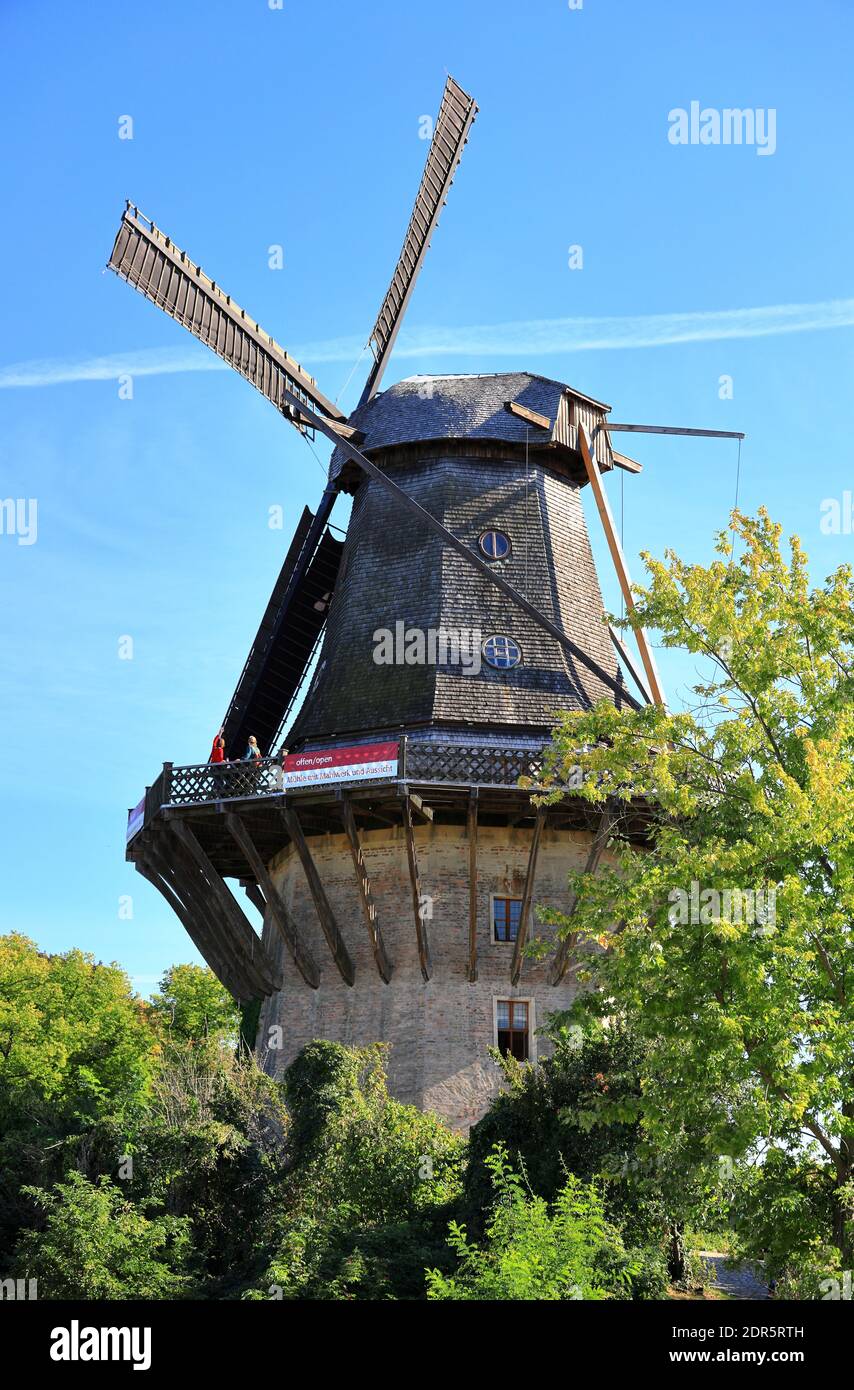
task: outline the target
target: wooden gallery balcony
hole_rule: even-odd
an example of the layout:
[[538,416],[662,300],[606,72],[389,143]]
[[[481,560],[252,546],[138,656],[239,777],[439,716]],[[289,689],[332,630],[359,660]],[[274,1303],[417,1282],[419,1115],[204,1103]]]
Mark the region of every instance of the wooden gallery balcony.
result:
[[[377,966],[384,978],[388,968],[376,930],[376,914],[361,845],[362,831],[392,826],[403,827],[415,902],[421,897],[414,824],[426,821],[467,826],[471,846],[470,867],[473,894],[477,883],[477,825],[530,825],[532,833],[528,878],[531,884],[543,825],[587,831],[601,851],[615,820],[564,786],[560,799],[547,807],[534,805],[531,793],[543,789],[541,749],[403,740],[397,745],[382,745],[394,754],[377,778],[342,766],[340,781],[332,768],[311,785],[292,785],[280,759],[177,767],[168,763],[129,815],[126,858],[161,892],[212,969],[239,1001],[265,997],[281,987],[282,976],[225,880],[235,879],[257,910],[277,927],[305,981],[316,988],[320,977],[269,875],[267,864],[290,842],[301,860],[322,928],[339,969],[349,984],[352,969],[312,857],[310,837],[331,832],[348,836],[365,920],[372,937]],[[643,807],[624,808],[620,812],[620,837],[643,840],[647,818]],[[415,927],[420,943],[425,928],[416,911]],[[429,958],[426,943],[421,967],[428,978]]]

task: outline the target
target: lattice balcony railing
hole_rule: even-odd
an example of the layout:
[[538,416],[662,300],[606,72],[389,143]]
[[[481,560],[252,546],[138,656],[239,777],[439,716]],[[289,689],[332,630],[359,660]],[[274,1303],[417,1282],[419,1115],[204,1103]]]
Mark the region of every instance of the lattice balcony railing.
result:
[[[529,778],[536,785],[541,779],[543,757],[542,750],[508,747],[403,740],[399,776],[409,781],[469,786],[516,786],[522,777]],[[187,805],[274,795],[283,792],[282,764],[278,758],[266,758],[257,763],[242,762],[180,766],[164,765],[164,770],[149,790],[146,799],[146,821],[163,805]]]
[[169,785],[165,789],[165,804],[191,804],[275,794],[282,791],[283,785],[281,761],[275,758],[267,758],[255,763],[241,762],[184,766],[166,769]]
[[533,749],[435,742],[408,742],[406,750],[405,775],[410,780],[469,785],[488,785],[515,786],[521,777],[531,778],[535,784],[539,779],[542,771],[543,754],[541,749]]

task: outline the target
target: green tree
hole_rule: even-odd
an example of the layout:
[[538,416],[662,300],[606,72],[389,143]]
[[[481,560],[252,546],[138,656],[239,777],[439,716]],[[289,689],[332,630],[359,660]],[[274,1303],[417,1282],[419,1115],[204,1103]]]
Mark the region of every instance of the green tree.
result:
[[0,938],[0,1127],[5,1128],[47,1103],[67,1117],[89,1118],[105,1108],[119,1110],[133,1105],[148,1093],[155,1065],[158,1042],[149,1025],[147,1006],[133,994],[127,975],[116,965],[104,965],[78,950],[51,956],[44,954],[27,937],[14,933]]
[[[708,1157],[749,1155],[761,1140],[793,1158],[807,1154],[822,1170],[832,1193],[830,1225],[824,1234],[851,1267],[854,1140],[854,590],[851,567],[843,565],[818,588],[809,588],[805,557],[796,538],[784,558],[779,529],[762,511],[753,519],[734,513],[733,526],[744,549],[735,560],[726,536],[718,537],[718,559],[706,567],[686,564],[669,551],[664,563],[645,558],[651,581],[637,593],[636,623],[659,631],[664,647],[683,648],[704,663],[693,709],[673,714],[655,707],[622,712],[604,703],[591,712],[567,715],[556,734],[550,772],[557,784],[580,766],[586,800],[617,810],[612,843],[615,858],[594,877],[572,876],[578,907],[560,931],[572,938],[588,1013],[623,1012],[646,1045],[641,1112],[650,1139],[666,1147],[676,1135],[701,1133]],[[629,843],[627,831],[646,823],[647,843]],[[817,1220],[828,1207],[821,1201],[812,1209]]]
[[147,1215],[125,1198],[124,1194],[103,1177],[94,1184],[78,1173],[70,1173],[67,1180],[48,1191],[35,1187],[25,1188],[42,1215],[42,1228],[25,1230],[19,1239],[12,1270],[17,1277],[38,1279],[38,1297],[53,1299],[159,1299],[180,1297],[188,1285],[182,1272],[189,1243],[187,1220],[164,1215]]
[[[635,1205],[629,1197],[635,1175],[647,1169],[638,1115],[642,1058],[638,1043],[625,1028],[566,1028],[558,1019],[547,1029],[553,1049],[536,1067],[522,1065],[510,1056],[499,1059],[505,1086],[470,1133],[464,1184],[467,1219],[480,1226],[493,1204],[493,1175],[486,1161],[498,1145],[506,1150],[512,1163],[523,1168],[532,1191],[549,1202],[555,1201],[569,1171],[584,1182],[604,1181],[609,1215]],[[644,1216],[644,1237],[664,1218],[649,1211]],[[609,1124],[597,1123],[602,1099],[607,1098]]]
[[236,1039],[240,1021],[240,1008],[209,968],[191,964],[179,964],[171,967],[164,975],[160,983],[160,991],[152,996],[151,1005],[154,1015],[171,1037],[182,1039],[201,1039],[214,1034]]
[[98,964],[77,949],[50,957],[20,933],[0,937],[0,1249],[7,1258],[18,1230],[32,1209],[20,1190],[28,1184],[50,1185],[75,1163],[68,1150],[83,1145],[92,1127],[109,1117],[122,1126],[141,1108],[151,1089],[158,1064],[159,1043],[150,1023],[148,1007],[134,995],[127,976],[118,966]]
[[132,1177],[125,1183],[129,1195],[138,1205],[156,1204],[172,1215],[188,1218],[193,1244],[193,1272],[209,1292],[227,1293],[248,1277],[274,1235],[288,1157],[286,1147],[288,1121],[280,1086],[262,1071],[254,1056],[225,1045],[222,1037],[170,1041],[164,1048],[148,1104],[131,1126],[104,1126],[97,1137],[101,1170],[114,1171],[123,1152],[132,1158]]

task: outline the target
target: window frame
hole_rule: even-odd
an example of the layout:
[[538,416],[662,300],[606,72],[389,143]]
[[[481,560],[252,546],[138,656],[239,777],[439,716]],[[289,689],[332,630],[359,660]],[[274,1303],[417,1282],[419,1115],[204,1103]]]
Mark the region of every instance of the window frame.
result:
[[[524,656],[521,644],[514,638],[505,633],[492,633],[481,643],[481,652],[483,659],[490,668],[499,671],[507,671],[515,669],[522,664]],[[509,664],[498,665],[489,659],[486,649],[489,643],[497,640],[512,644],[518,654],[517,659]]]
[[[509,557],[512,553],[512,542],[508,533],[495,526],[486,528],[478,537],[478,547],[482,555],[491,563],[496,563]],[[503,554],[499,555],[490,554],[484,543],[488,536],[500,536],[506,543],[507,549]]]
[[490,893],[489,897],[490,923],[490,936],[491,944],[503,947],[515,947],[516,938],[501,939],[495,935],[496,924],[495,919],[495,903],[500,902],[517,902],[521,905],[523,900],[521,896],[504,893]]
[[504,995],[493,997],[492,1003],[493,1009],[493,1046],[499,1048],[498,1035],[498,1003],[506,1003],[512,1005],[523,1004],[527,1006],[527,1053],[526,1062],[533,1064],[537,1062],[536,1030],[535,1001],[533,996],[513,996]]

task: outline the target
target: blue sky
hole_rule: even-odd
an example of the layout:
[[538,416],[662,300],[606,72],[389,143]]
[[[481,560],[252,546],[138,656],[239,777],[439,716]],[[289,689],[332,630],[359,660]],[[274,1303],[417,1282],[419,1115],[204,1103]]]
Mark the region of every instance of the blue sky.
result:
[[[258,394],[209,354],[104,268],[125,197],[130,197],[314,373],[332,398],[344,387],[394,266],[425,156],[418,120],[437,109],[446,70],[477,97],[480,113],[385,382],[413,373],[534,369],[614,404],[615,419],[745,430],[740,501],[750,511],[762,503],[806,544],[817,580],[854,554],[854,536],[821,534],[821,501],[854,489],[848,406],[854,364],[851,153],[854,10],[847,0],[723,0],[711,7],[677,0],[587,0],[471,1],[285,0],[280,11],[259,0],[114,7],[5,0],[0,13],[4,289],[0,303],[0,498],[38,499],[37,540],[0,534],[3,653],[0,694],[5,740],[0,821],[4,929],[21,929],[52,951],[76,945],[123,964],[145,992],[171,961],[195,958],[181,929],[155,893],[122,861],[126,811],[164,761],[202,761],[231,693],[298,514],[323,488],[319,462]],[[625,444],[646,469],[625,482],[625,542],[635,574],[641,548],[704,560],[735,496],[735,444],[651,438]],[[670,143],[668,113],[691,105],[776,111],[776,149]],[[608,604],[620,604],[593,510],[584,499]],[[674,703],[690,671],[663,654],[662,675]],[[340,402],[352,408],[366,370],[364,359]],[[270,505],[285,507],[285,531],[268,529]],[[133,399],[119,399],[119,371],[132,371]],[[583,246],[583,270],[568,269],[569,246]],[[284,247],[284,270],[268,268],[271,245]],[[133,920],[118,917],[122,894],[133,895]],[[133,117],[133,140],[118,139],[120,117]],[[121,637],[133,637],[133,661],[118,659]],[[733,378],[733,400],[718,398],[722,375]],[[608,483],[619,516],[620,478]]]

